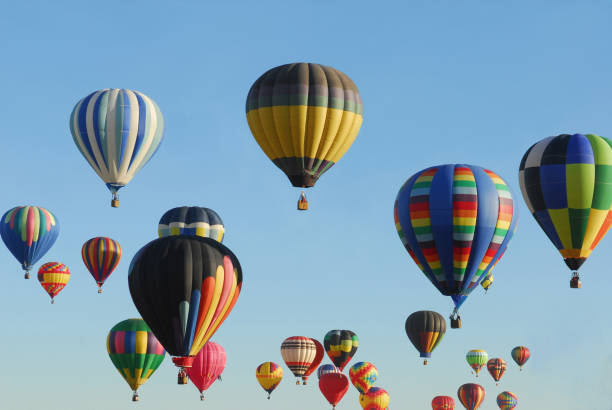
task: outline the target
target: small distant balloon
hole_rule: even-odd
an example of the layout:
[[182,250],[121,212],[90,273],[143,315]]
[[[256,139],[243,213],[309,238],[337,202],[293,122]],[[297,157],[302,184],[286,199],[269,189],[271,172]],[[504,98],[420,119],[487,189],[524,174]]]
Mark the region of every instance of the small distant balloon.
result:
[[51,303],[54,303],[54,298],[60,291],[64,289],[70,278],[70,272],[67,266],[58,262],[48,262],[41,266],[38,271],[38,279],[44,289],[49,295],[51,298]]
[[283,377],[283,369],[277,364],[273,362],[264,362],[257,367],[256,372],[256,377],[258,381],[261,386],[268,394],[268,399],[270,399],[270,395],[276,388],[281,381]]

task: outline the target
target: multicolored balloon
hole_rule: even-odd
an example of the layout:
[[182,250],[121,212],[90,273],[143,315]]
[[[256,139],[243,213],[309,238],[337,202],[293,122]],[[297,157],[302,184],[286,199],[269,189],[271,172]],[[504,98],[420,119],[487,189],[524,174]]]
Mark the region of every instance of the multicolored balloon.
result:
[[360,404],[363,410],[387,410],[389,404],[390,398],[386,390],[378,387],[372,387],[365,393],[361,393],[359,398]]
[[345,367],[351,359],[357,350],[359,341],[357,335],[353,332],[349,330],[331,330],[324,336],[324,346],[328,356],[336,367],[343,371]]
[[522,366],[527,362],[530,357],[530,351],[527,347],[523,346],[518,346],[514,348],[513,348],[511,352],[511,355],[514,361],[520,366],[520,370],[522,371]]
[[439,313],[432,311],[418,311],[411,314],[407,319],[405,325],[406,332],[411,342],[420,353],[420,357],[426,358],[423,363],[427,365],[427,358],[431,357],[431,353],[436,348],[443,338],[446,330],[446,324],[445,320]]
[[42,258],[55,242],[59,234],[59,223],[56,217],[49,211],[42,207],[30,206],[18,206],[11,209],[4,214],[0,226],[0,235],[6,246],[16,259],[20,262],[25,273],[25,279],[29,279],[29,273],[35,263]]
[[167,236],[150,242],[137,252],[129,266],[128,281],[132,300],[145,321],[151,328],[168,353],[174,356],[173,361],[179,368],[179,384],[185,384],[187,378],[184,368],[191,366],[197,354],[225,320],[232,310],[239,296],[242,284],[242,271],[238,260],[231,250],[213,239],[196,236]]
[[467,410],[475,410],[479,408],[483,401],[485,397],[485,391],[483,387],[477,384],[468,383],[461,386],[460,387],[457,392],[459,400],[466,409]]
[[70,129],[76,146],[92,168],[105,183],[113,196],[111,204],[114,208],[119,206],[117,191],[128,183],[156,152],[163,138],[164,120],[161,111],[155,102],[141,92],[124,89],[103,89],[92,93],[78,102],[72,112],[70,119]]
[[223,222],[219,215],[211,209],[203,207],[192,206],[194,207],[183,206],[168,210],[161,218],[159,222],[158,231],[159,237],[183,235],[193,235],[211,238],[219,242],[223,241],[225,230]]
[[[287,337],[282,343],[280,350],[283,359],[296,378],[299,378],[304,376],[307,370],[309,369],[315,358],[317,349],[316,345],[311,338],[300,336]],[[300,380],[298,379],[295,384],[300,384]]]
[[257,367],[256,372],[256,377],[258,381],[261,386],[268,394],[268,400],[271,394],[281,381],[283,377],[283,369],[277,364],[273,362],[264,362]]
[[560,252],[567,266],[574,273],[570,283],[571,287],[580,287],[578,270],[608,231],[612,223],[610,212],[612,208],[612,174],[608,171],[612,163],[612,140],[591,134],[563,134],[541,140],[530,147],[522,158],[519,169],[519,180],[522,194],[528,208],[544,232]]
[[454,410],[455,406],[455,403],[453,398],[449,396],[436,396],[432,401],[432,409],[435,410]]
[[481,285],[485,291],[486,293],[494,281],[494,277],[492,273],[489,273],[481,283]]
[[316,351],[315,356],[311,364],[302,377],[302,384],[306,386],[308,377],[318,368],[323,359],[325,355],[325,350],[322,344],[318,340],[311,338],[314,343],[316,347]]
[[226,352],[222,346],[212,341],[208,341],[196,356],[191,367],[186,368],[187,375],[191,381],[200,393],[200,399],[204,401],[204,391],[208,389],[220,377],[226,366]]
[[409,178],[400,189],[395,202],[394,217],[399,236],[407,251],[420,269],[441,294],[451,297],[455,305],[450,327],[460,327],[459,308],[473,290],[484,278],[486,273],[499,259],[504,252],[512,236],[517,219],[517,211],[508,185],[495,172],[471,165],[449,164],[431,167],[418,172]]
[[469,351],[468,351],[466,355],[466,359],[469,365],[474,371],[477,377],[480,370],[487,364],[488,360],[488,355],[486,351],[479,349],[474,349]]
[[349,385],[348,377],[341,373],[329,373],[321,376],[319,380],[319,386],[320,390],[329,403],[331,404],[333,409],[341,400],[347,392]]
[[133,391],[132,401],[138,401],[139,398],[137,390],[140,386],[146,382],[160,365],[165,357],[165,352],[162,346],[145,322],[141,319],[129,319],[118,323],[111,329],[107,337],[107,352],[112,362],[122,376],[126,381]]
[[518,399],[516,395],[508,391],[504,391],[497,396],[497,403],[498,407],[502,410],[511,410],[516,407],[518,403]]
[[335,365],[331,364],[327,364],[320,366],[317,371],[317,376],[319,380],[324,374],[333,373],[341,373],[341,372]]
[[98,293],[102,293],[102,286],[107,278],[110,276],[119,263],[122,255],[122,250],[120,244],[116,241],[107,237],[95,237],[85,242],[82,248],[81,254],[84,263],[91,275],[95,280],[98,287]]
[[349,370],[349,376],[352,384],[358,391],[361,394],[367,393],[374,384],[374,383],[378,378],[378,372],[376,367],[372,363],[368,362],[358,362],[353,365]]
[[38,271],[38,279],[42,286],[51,298],[51,303],[54,304],[54,298],[60,291],[64,289],[70,278],[70,272],[67,266],[58,262],[48,262],[41,266]]
[[257,142],[268,158],[285,173],[294,187],[308,188],[314,186],[320,176],[335,164],[347,151],[357,136],[362,122],[363,107],[360,95],[355,85],[350,78],[343,73],[331,67],[310,63],[292,63],[273,68],[262,75],[252,86],[248,94],[246,104],[246,116],[251,131]]
[[[489,372],[495,381],[498,382],[506,371],[507,367],[506,363],[503,359],[499,358],[493,358],[487,361],[487,368]],[[495,384],[498,385],[498,383]]]

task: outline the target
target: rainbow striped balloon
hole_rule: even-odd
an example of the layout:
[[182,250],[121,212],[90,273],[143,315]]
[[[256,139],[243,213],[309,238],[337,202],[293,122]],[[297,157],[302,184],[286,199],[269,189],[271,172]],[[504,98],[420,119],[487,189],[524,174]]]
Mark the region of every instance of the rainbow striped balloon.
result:
[[362,393],[359,398],[360,404],[363,410],[387,410],[389,404],[390,398],[386,390],[378,387],[371,387],[367,393]]
[[373,385],[378,378],[378,372],[376,367],[372,363],[368,362],[358,362],[349,369],[349,376],[352,383],[355,388],[362,394],[367,393]]
[[67,266],[58,262],[47,262],[40,267],[38,271],[38,279],[42,286],[51,298],[51,303],[54,303],[54,298],[60,291],[64,289],[70,278],[70,272]]
[[468,383],[459,387],[457,394],[460,401],[464,407],[468,410],[474,410],[478,409],[484,400],[485,396],[485,391],[483,387],[477,384]]
[[85,265],[96,282],[98,286],[98,293],[102,293],[102,286],[106,280],[117,266],[121,258],[122,252],[121,247],[118,242],[110,238],[104,237],[95,237],[85,242],[82,248],[82,258]]
[[504,391],[497,396],[497,403],[498,407],[502,410],[511,410],[516,407],[518,403],[518,399],[516,395],[508,391]]

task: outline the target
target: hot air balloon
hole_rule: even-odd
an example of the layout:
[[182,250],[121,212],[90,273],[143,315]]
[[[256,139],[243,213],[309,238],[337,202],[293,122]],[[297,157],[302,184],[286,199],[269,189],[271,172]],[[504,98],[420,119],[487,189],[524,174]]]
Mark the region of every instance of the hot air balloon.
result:
[[308,377],[318,368],[323,359],[325,354],[325,350],[322,344],[318,340],[311,338],[314,343],[316,347],[316,351],[315,356],[311,364],[302,377],[302,384],[306,386]]
[[488,291],[488,290],[493,283],[494,279],[494,277],[492,273],[489,273],[481,283],[481,285],[485,291],[485,292]]
[[114,208],[119,206],[117,191],[128,183],[156,152],[163,138],[164,120],[160,110],[155,102],[141,92],[125,89],[103,89],[92,93],[78,102],[72,112],[70,119],[70,129],[76,146],[92,168],[105,183],[113,197],[111,204]]
[[331,408],[335,409],[335,407],[342,399],[348,390],[349,384],[348,378],[343,373],[329,373],[321,376],[319,380],[319,387],[322,393],[329,403],[334,407]]
[[228,248],[213,239],[194,236],[167,236],[150,242],[137,252],[130,265],[128,276],[129,287],[133,302],[142,316],[169,354],[174,355],[173,361],[179,368],[179,384],[186,384],[186,375],[183,369],[192,365],[194,358],[231,312],[240,293],[242,282],[242,271],[238,260]]
[[204,401],[204,391],[208,389],[221,375],[226,366],[226,353],[222,346],[212,341],[208,341],[196,356],[191,367],[186,368],[186,373],[191,381],[200,393],[200,399]]
[[449,396],[436,396],[432,401],[432,409],[435,410],[454,410],[455,406],[455,403],[453,398]]
[[16,259],[20,262],[25,273],[25,278],[29,279],[29,273],[33,266],[52,246],[55,242],[59,233],[59,224],[57,218],[49,211],[42,207],[30,206],[19,206],[11,209],[4,214],[0,226],[0,234],[6,246]]
[[83,244],[81,253],[83,261],[85,265],[96,282],[98,289],[98,293],[102,293],[102,286],[106,280],[118,265],[121,258],[122,252],[120,244],[116,241],[110,238],[104,237],[96,237],[87,241]]
[[444,318],[436,312],[432,311],[418,311],[411,314],[407,319],[405,325],[406,332],[411,342],[420,353],[420,357],[426,358],[423,363],[427,365],[427,358],[431,357],[431,354],[443,338],[446,330],[446,323]]
[[352,384],[358,391],[361,394],[367,393],[373,385],[378,378],[378,372],[376,367],[372,363],[368,362],[358,362],[352,366],[349,370],[349,376]]
[[469,351],[466,355],[466,359],[469,365],[474,371],[477,377],[479,370],[487,364],[488,360],[488,355],[486,351],[478,349],[474,349]]
[[511,352],[511,355],[514,361],[520,366],[520,370],[522,371],[522,366],[527,362],[530,357],[530,352],[528,348],[524,346],[518,346],[514,348],[513,348]]
[[[295,63],[279,66],[267,71],[252,85],[246,100],[246,114],[249,126],[255,139],[269,159],[285,173],[294,187],[308,188],[314,186],[320,176],[335,164],[347,151],[358,134],[362,121],[363,106],[359,92],[350,78],[343,73],[331,67],[310,63]],[[309,209],[303,190],[297,208],[303,210]]]
[[315,358],[317,349],[316,345],[311,338],[300,336],[293,336],[285,339],[281,345],[281,356],[294,375],[297,379],[296,384],[300,384],[299,378],[304,376],[306,372],[310,367]]
[[612,175],[607,171],[612,162],[612,141],[596,135],[563,134],[543,139],[530,147],[521,160],[519,171],[519,180],[522,194],[528,208],[542,229],[560,252],[566,264],[573,273],[569,287],[576,288],[581,286],[578,270],[607,232],[612,224],[610,213],[612,206]]
[[256,372],[256,376],[258,381],[261,386],[268,394],[268,400],[272,392],[278,385],[282,379],[283,375],[283,370],[278,364],[271,362],[264,362],[257,367]]
[[333,373],[341,373],[341,372],[335,365],[331,364],[324,364],[317,369],[317,376],[319,380],[324,374]]
[[[489,372],[495,381],[498,382],[501,378],[505,372],[507,368],[506,362],[500,358],[493,358],[487,361],[487,368]],[[498,384],[496,382],[496,387]]]
[[390,398],[388,394],[384,389],[377,387],[372,387],[365,393],[361,393],[359,398],[360,404],[363,410],[387,410],[388,408]]
[[358,347],[358,338],[356,334],[349,330],[331,330],[324,336],[324,346],[328,356],[336,367],[343,371],[345,367],[354,355]]
[[409,178],[399,191],[395,202],[394,213],[395,224],[401,241],[414,261],[441,294],[451,297],[455,305],[451,320],[451,328],[460,328],[459,308],[473,290],[484,278],[486,273],[500,258],[511,239],[517,219],[517,211],[507,184],[495,172],[471,165],[450,164],[431,167],[418,172]]
[[462,404],[467,410],[475,410],[479,408],[483,401],[485,397],[485,391],[483,387],[477,384],[468,383],[461,386],[460,387],[457,392],[459,400]]
[[67,284],[70,278],[70,272],[67,266],[58,262],[48,262],[41,266],[38,271],[38,279],[42,286],[51,298],[51,303],[54,303],[54,298]]
[[140,386],[146,382],[160,365],[164,359],[165,353],[164,349],[145,322],[141,319],[129,319],[118,323],[111,329],[107,337],[107,351],[112,362],[122,376],[126,381],[133,391],[133,401],[138,401],[139,398],[137,390]]
[[184,206],[168,210],[161,218],[159,222],[158,231],[159,237],[183,235],[193,235],[211,238],[219,242],[223,241],[225,230],[223,222],[218,214],[213,210],[208,208],[195,206],[191,207]]
[[497,403],[498,407],[502,410],[511,410],[515,408],[518,404],[518,400],[516,395],[508,391],[504,391],[497,396]]

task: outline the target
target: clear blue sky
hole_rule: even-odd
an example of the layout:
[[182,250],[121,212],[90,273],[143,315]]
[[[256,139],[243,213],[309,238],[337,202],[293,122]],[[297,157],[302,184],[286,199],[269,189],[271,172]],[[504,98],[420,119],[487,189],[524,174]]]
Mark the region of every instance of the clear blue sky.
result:
[[[17,261],[2,246],[0,300],[1,337],[0,407],[4,409],[202,409],[194,386],[176,386],[176,370],[168,358],[141,391],[141,403],[131,404],[129,388],[113,367],[105,350],[106,333],[116,322],[138,315],[127,290],[127,269],[134,252],[156,237],[158,218],[170,207],[198,204],[216,209],[227,226],[226,244],[236,253],[244,269],[243,291],[234,310],[213,339],[225,347],[229,361],[222,382],[212,386],[203,407],[218,410],[257,409],[329,409],[315,382],[297,389],[285,366],[286,376],[269,402],[255,380],[255,366],[266,360],[282,363],[279,348],[284,337],[298,335],[322,338],[329,329],[346,328],[357,332],[361,344],[354,359],[374,362],[381,374],[377,385],[390,391],[392,409],[426,409],[435,394],[455,395],[460,384],[477,381],[487,389],[483,410],[496,409],[495,396],[504,389],[517,393],[520,409],[609,410],[612,393],[612,334],[609,313],[610,237],[605,238],[582,269],[583,289],[568,289],[569,273],[556,249],[539,229],[520,197],[517,176],[520,158],[533,142],[553,134],[580,132],[612,136],[612,101],[611,4],[607,1],[491,1],[423,0],[390,2],[308,1],[211,2],[105,1],[5,1],[0,12],[1,62],[0,136],[2,145],[0,212],[21,204],[43,205],[56,214],[62,224],[59,239],[43,260],[67,263],[73,278],[52,307],[35,277],[25,282]],[[404,333],[404,321],[413,310],[430,309],[449,315],[451,300],[439,295],[404,250],[395,231],[392,214],[395,195],[406,178],[424,167],[453,161],[489,167],[507,180],[521,209],[517,232],[495,273],[496,282],[487,295],[478,288],[462,307],[463,329],[450,330],[426,368]],[[360,134],[344,158],[308,193],[312,210],[300,214],[294,209],[298,193],[253,141],[244,113],[245,98],[253,81],[270,67],[297,61],[324,63],[347,73],[359,87],[364,103],[364,121]],[[121,208],[110,209],[110,194],[76,149],[67,123],[74,104],[89,92],[106,87],[138,89],[157,101],[166,119],[166,137],[158,153],[121,193]],[[125,256],[100,295],[80,258],[82,242],[100,234],[119,240]],[[486,371],[476,380],[465,361],[465,352],[478,347],[509,361],[509,369],[497,388]],[[520,344],[530,346],[533,356],[522,373],[510,360],[510,348]],[[352,386],[337,410],[359,410],[357,394]]]

